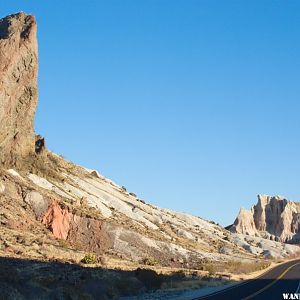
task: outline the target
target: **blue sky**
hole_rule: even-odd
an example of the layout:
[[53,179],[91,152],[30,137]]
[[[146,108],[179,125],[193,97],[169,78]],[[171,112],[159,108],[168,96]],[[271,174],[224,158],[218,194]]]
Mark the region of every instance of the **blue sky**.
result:
[[34,14],[38,21],[39,54],[40,60],[39,85],[40,91],[39,106],[36,118],[36,131],[46,137],[50,149],[79,164],[97,169],[104,175],[133,191],[141,198],[160,206],[191,213],[227,225],[233,222],[241,206],[248,208],[255,203],[257,194],[278,194],[300,201],[299,177],[300,163],[299,157],[300,147],[299,115],[300,111],[300,1],[260,1],[127,0],[87,1],[70,0],[32,1],[1,0],[0,9],[1,17],[21,10]]

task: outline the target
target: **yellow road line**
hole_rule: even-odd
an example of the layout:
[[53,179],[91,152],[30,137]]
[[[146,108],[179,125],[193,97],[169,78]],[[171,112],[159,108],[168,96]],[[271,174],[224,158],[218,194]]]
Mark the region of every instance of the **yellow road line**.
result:
[[263,288],[254,293],[249,296],[246,296],[248,297],[241,299],[243,300],[247,300],[252,298],[256,296],[266,290],[272,286],[286,275],[291,269],[297,265],[300,265],[300,263],[297,263],[293,265],[286,269],[282,274],[269,284],[267,285]]

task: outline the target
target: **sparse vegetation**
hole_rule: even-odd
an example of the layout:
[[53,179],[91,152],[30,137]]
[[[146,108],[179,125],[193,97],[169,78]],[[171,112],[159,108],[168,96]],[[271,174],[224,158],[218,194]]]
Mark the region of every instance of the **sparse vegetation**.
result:
[[199,279],[173,280],[171,279],[163,283],[161,287],[162,289],[171,291],[172,290],[180,290],[197,289],[202,288],[219,286],[221,285],[228,284],[228,281],[224,280],[217,280],[213,281],[208,278],[197,278]]
[[138,197],[137,196],[135,193],[131,192],[128,194],[134,197]]
[[135,272],[135,275],[138,280],[143,283],[148,290],[156,290],[160,288],[162,284],[163,280],[163,276],[162,276],[158,274],[153,270],[143,269],[138,268]]
[[59,242],[59,246],[63,248],[68,248],[69,246],[68,242],[66,240],[60,239]]
[[228,272],[236,274],[240,274],[242,273],[246,274],[254,272],[265,269],[270,266],[271,263],[267,261],[258,261],[248,262],[244,262],[233,260],[232,261],[228,261],[226,265],[226,268]]
[[258,271],[263,270],[269,267],[271,263],[270,261],[261,261],[259,260],[244,262],[236,260],[232,260],[222,263],[211,262],[205,264],[201,267],[200,268],[209,273],[209,276],[214,276],[219,274],[217,273],[224,274],[222,273],[237,274],[247,274]]
[[215,274],[216,272],[216,266],[212,264],[208,264],[205,266],[205,270],[208,271],[209,275],[211,276]]
[[154,266],[158,264],[158,262],[155,258],[150,256],[151,257],[147,257],[143,260],[143,264],[150,266]]
[[97,263],[97,259],[96,255],[92,254],[86,254],[82,260],[81,261],[82,263],[87,264],[93,264]]

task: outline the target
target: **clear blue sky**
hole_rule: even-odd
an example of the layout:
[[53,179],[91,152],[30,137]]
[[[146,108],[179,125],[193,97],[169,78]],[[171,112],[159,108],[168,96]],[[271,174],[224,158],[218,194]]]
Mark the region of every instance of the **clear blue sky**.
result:
[[31,13],[37,17],[39,27],[40,87],[39,107],[36,120],[36,131],[46,137],[50,149],[81,165],[97,169],[104,175],[133,191],[141,198],[160,206],[191,213],[227,225],[233,221],[241,205],[248,208],[255,203],[257,193],[280,194],[295,200],[300,200],[299,175],[300,157],[300,1],[254,1],[132,0],[82,1],[70,0],[32,1],[1,0],[0,11],[2,16],[19,11]]

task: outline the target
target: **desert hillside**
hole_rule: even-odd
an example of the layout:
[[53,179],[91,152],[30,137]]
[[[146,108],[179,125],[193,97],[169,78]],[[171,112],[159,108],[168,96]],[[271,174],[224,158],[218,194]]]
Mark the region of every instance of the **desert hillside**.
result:
[[[234,224],[228,230],[213,222],[205,220],[200,217],[161,208],[151,204],[151,199],[143,200],[134,193],[106,178],[97,171],[79,166],[48,150],[45,139],[34,132],[34,117],[38,101],[37,72],[38,68],[37,25],[34,17],[20,13],[3,18],[0,22],[0,216],[0,261],[2,265],[0,290],[16,297],[10,299],[33,299],[34,295],[46,295],[51,299],[54,294],[68,293],[74,297],[87,294],[93,299],[99,299],[99,291],[95,292],[95,286],[102,285],[101,296],[108,299],[136,292],[149,287],[149,280],[135,272],[137,268],[150,268],[155,271],[170,275],[174,270],[193,273],[200,278],[218,273],[221,278],[227,272],[238,272],[232,267],[242,263],[254,271],[265,263],[266,258],[282,258],[291,256],[298,252],[298,246],[281,242],[298,241],[298,226],[299,204],[271,197],[260,197],[259,203],[249,212],[242,211]],[[76,291],[68,291],[74,283],[78,283]],[[16,284],[15,280],[25,280],[23,284]],[[109,291],[110,285],[116,286],[114,291]],[[36,294],[30,293],[35,288]],[[213,271],[214,266],[219,267]]]

